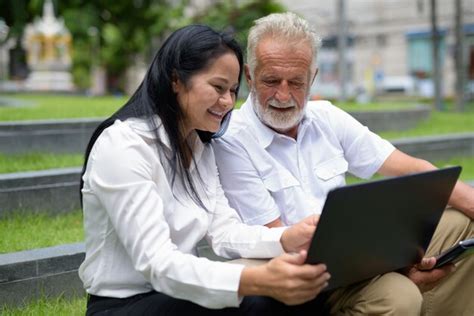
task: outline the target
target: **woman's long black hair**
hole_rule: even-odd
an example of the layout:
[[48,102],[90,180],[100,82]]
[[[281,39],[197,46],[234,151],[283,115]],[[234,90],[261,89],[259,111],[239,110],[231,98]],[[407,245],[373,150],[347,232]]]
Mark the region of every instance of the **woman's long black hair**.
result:
[[[122,121],[132,117],[145,118],[153,131],[157,134],[157,126],[152,117],[158,115],[169,138],[171,149],[171,157],[167,157],[173,175],[172,186],[177,176],[182,180],[187,193],[197,204],[204,207],[185,163],[190,159],[186,155],[187,144],[181,130],[184,115],[178,103],[176,96],[172,88],[172,82],[177,79],[187,87],[192,76],[206,69],[219,57],[229,52],[234,53],[238,60],[240,66],[239,79],[240,83],[243,67],[243,55],[240,47],[230,32],[217,32],[206,25],[190,25],[173,32],[163,44],[155,56],[142,82],[135,92],[125,105],[99,125],[92,135],[85,152],[85,160],[82,171],[82,176],[84,175],[91,150],[97,139],[103,131],[118,119]],[[220,136],[227,127],[230,111],[221,124],[221,130],[215,134],[205,131],[197,131],[200,138],[203,142],[208,142],[214,137]],[[157,145],[162,145],[157,135]],[[84,184],[81,176],[81,190]],[[193,160],[192,151],[190,160]]]

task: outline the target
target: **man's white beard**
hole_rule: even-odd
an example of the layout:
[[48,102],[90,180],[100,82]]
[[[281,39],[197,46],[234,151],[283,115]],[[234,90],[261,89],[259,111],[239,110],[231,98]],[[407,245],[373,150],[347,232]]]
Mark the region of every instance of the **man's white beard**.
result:
[[[306,104],[301,109],[296,102],[292,97],[288,102],[281,102],[272,97],[268,102],[268,106],[264,107],[260,104],[256,90],[252,88],[251,95],[254,110],[258,118],[267,126],[279,132],[285,132],[298,125],[304,116]],[[284,111],[273,110],[273,108],[292,108]]]

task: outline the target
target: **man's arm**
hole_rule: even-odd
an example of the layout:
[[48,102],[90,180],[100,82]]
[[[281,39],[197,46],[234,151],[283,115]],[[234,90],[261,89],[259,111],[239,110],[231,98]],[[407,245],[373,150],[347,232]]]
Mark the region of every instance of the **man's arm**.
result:
[[270,228],[275,227],[279,227],[284,226],[280,218],[278,218],[273,221],[266,224],[264,225]]
[[[379,174],[386,176],[398,176],[413,173],[427,171],[436,169],[436,167],[426,160],[416,158],[408,155],[396,149],[385,161],[378,171]],[[474,219],[474,188],[458,180],[449,200],[450,205],[463,212],[472,219]]]

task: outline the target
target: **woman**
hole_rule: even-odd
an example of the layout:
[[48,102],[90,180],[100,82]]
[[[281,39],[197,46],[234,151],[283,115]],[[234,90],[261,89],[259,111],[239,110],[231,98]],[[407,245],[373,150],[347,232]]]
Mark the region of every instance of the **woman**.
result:
[[[312,300],[327,283],[329,276],[324,265],[304,265],[307,245],[315,227],[315,218],[310,218],[289,228],[270,229],[265,227],[243,225],[234,211],[228,206],[219,183],[213,153],[208,143],[214,137],[218,137],[225,129],[237,96],[243,64],[242,52],[235,40],[228,34],[215,32],[207,26],[191,25],[174,32],[165,42],[155,57],[143,81],[131,99],[117,112],[99,126],[88,145],[83,173],[82,196],[86,237],[86,257],[78,272],[89,295],[87,315],[138,315],[191,313],[196,314],[255,314],[263,312],[291,312],[309,310],[314,316],[314,302],[293,307],[281,303],[296,305]],[[238,264],[215,262],[196,256],[196,245],[204,237],[217,254],[229,258],[243,257],[276,258],[261,266],[248,267]],[[284,255],[284,251],[298,253]]]

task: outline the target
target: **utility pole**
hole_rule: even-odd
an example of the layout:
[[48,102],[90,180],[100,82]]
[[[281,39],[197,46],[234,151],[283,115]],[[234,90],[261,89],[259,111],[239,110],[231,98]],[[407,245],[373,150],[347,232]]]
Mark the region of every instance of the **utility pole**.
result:
[[438,31],[437,22],[436,4],[436,0],[431,0],[431,22],[432,44],[433,70],[434,93],[435,95],[434,102],[436,110],[442,111],[444,108],[442,97],[442,78],[440,58],[440,35]]
[[465,67],[464,49],[463,40],[464,36],[463,27],[462,0],[455,0],[455,36],[456,40],[455,45],[455,55],[456,77],[456,110],[462,112],[465,108],[465,93],[466,71],[467,67]]
[[347,24],[346,15],[345,0],[338,0],[338,42],[337,40],[338,47],[338,51],[339,63],[338,63],[340,91],[339,97],[339,101],[347,101],[347,80],[348,74],[347,67],[348,69],[347,60]]

